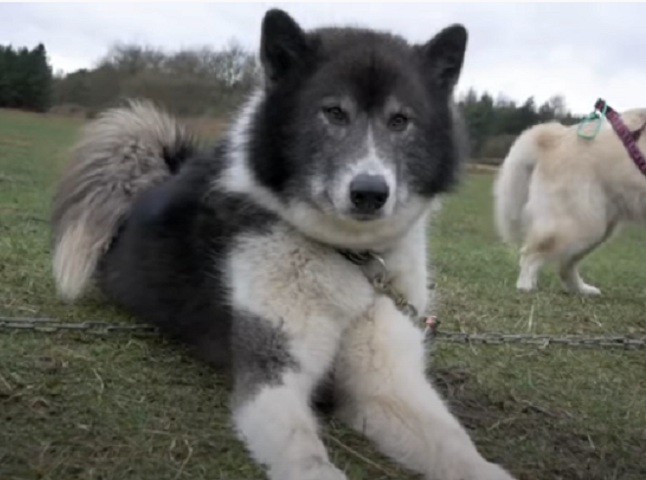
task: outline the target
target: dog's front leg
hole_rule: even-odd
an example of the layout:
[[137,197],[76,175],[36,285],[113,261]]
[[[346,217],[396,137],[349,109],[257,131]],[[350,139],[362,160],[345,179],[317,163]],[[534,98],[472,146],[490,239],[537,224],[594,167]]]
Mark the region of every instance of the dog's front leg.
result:
[[[316,420],[310,407],[310,397],[314,386],[329,367],[337,347],[336,338],[316,338],[315,331],[296,339],[277,323],[249,314],[236,314],[233,336],[234,344],[234,423],[239,434],[255,460],[268,466],[270,480],[346,480],[345,475],[331,464],[324,446],[319,436]],[[325,319],[314,319],[320,327],[325,325]]]
[[498,466],[488,462],[481,456],[466,432],[441,399],[424,375],[425,359],[422,332],[397,310],[388,298],[377,299],[373,316],[353,325],[341,344],[336,371],[336,384],[341,400],[338,415],[354,428],[369,437],[383,452],[410,469],[423,474],[430,480],[512,480],[511,476]]

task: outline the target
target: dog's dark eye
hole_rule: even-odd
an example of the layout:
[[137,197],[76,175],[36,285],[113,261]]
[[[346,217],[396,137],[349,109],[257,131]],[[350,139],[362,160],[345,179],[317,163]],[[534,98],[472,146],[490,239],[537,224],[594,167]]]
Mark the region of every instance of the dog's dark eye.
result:
[[328,120],[333,124],[338,125],[347,125],[349,122],[349,116],[341,107],[337,106],[332,106],[330,107],[324,107],[323,112]]
[[388,122],[388,128],[394,131],[403,131],[407,126],[410,120],[403,114],[399,113],[391,116]]

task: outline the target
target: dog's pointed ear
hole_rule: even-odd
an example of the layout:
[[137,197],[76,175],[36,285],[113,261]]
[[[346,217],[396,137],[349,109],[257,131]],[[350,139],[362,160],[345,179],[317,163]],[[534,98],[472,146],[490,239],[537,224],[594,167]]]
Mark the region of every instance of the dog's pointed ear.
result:
[[267,79],[272,83],[280,79],[289,72],[303,63],[310,50],[305,32],[301,28],[286,12],[278,9],[271,9],[265,14],[262,24],[261,35],[260,58]]
[[423,62],[426,72],[434,83],[439,86],[451,90],[457,84],[462,68],[468,40],[468,33],[465,27],[459,24],[455,24],[445,28],[441,31],[425,44],[420,47]]

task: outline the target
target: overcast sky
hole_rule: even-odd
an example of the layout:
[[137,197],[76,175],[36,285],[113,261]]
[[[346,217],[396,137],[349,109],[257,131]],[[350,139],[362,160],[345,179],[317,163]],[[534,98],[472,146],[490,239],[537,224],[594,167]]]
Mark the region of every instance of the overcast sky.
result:
[[46,46],[54,69],[68,71],[91,66],[116,42],[136,42],[170,50],[201,45],[222,46],[234,38],[246,47],[255,51],[259,41],[260,22],[265,9],[276,6],[285,9],[305,28],[333,24],[349,24],[390,30],[414,42],[426,41],[441,28],[453,22],[463,23],[471,34],[463,74],[459,86],[462,91],[471,86],[480,91],[486,90],[496,96],[500,93],[521,102],[533,94],[539,103],[556,94],[564,94],[569,108],[576,113],[589,113],[597,97],[604,97],[614,108],[623,109],[646,106],[646,4],[590,3],[400,3],[268,3],[120,3],[108,3],[61,4],[51,3],[0,3],[0,43],[31,47],[42,41]]

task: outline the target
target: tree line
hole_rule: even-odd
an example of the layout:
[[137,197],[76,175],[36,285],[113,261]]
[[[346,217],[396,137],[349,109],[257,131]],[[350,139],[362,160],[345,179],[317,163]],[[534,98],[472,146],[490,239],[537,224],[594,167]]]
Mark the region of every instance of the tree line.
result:
[[116,45],[91,69],[82,69],[66,74],[57,75],[54,81],[54,104],[80,106],[92,113],[112,105],[124,98],[143,97],[156,101],[175,114],[182,116],[222,116],[237,106],[258,80],[259,70],[255,57],[235,42],[231,42],[219,50],[206,47],[195,49],[185,49],[171,53],[150,47],[135,45]]
[[52,82],[53,78],[52,69],[48,61],[45,46],[41,43],[32,49],[24,47],[15,49],[11,46],[0,46],[0,108],[13,108],[41,112],[45,111],[51,106]]
[[[127,98],[138,97],[148,98],[162,105],[176,115],[190,117],[204,116],[223,117],[235,109],[260,79],[260,69],[255,56],[243,48],[234,40],[222,48],[203,47],[167,52],[157,48],[133,44],[119,44],[112,46],[94,67],[53,74],[44,45],[40,44],[32,49],[0,46],[0,107],[17,108],[38,111],[54,110],[60,113],[79,112],[88,117]],[[498,159],[504,155],[517,135],[528,127],[539,122],[554,120],[567,124],[577,123],[581,120],[569,112],[564,98],[558,94],[538,106],[532,96],[520,104],[502,96],[495,98],[488,92],[479,93],[471,89],[458,97],[458,104],[463,113],[470,133],[472,154],[476,157]]]
[[487,92],[479,94],[473,89],[469,90],[457,100],[466,121],[470,136],[472,153],[482,159],[490,159],[495,163],[505,155],[515,138],[525,129],[537,123],[555,120],[567,125],[579,123],[583,118],[574,115],[567,109],[564,97],[560,95],[555,95],[542,104],[538,106],[532,96],[522,103],[517,103],[500,95],[496,100]]

